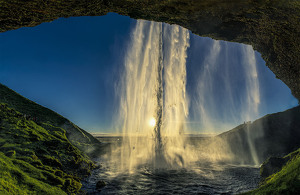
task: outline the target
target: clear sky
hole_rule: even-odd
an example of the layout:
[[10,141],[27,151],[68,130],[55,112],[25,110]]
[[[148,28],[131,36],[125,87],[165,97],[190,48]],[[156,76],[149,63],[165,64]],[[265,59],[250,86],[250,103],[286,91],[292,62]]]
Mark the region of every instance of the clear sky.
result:
[[[59,113],[86,130],[92,132],[108,132],[113,131],[113,119],[117,110],[116,105],[115,86],[122,69],[126,46],[130,40],[130,33],[136,22],[128,17],[120,16],[116,14],[108,14],[107,16],[95,17],[62,18],[49,23],[44,23],[36,27],[26,28],[0,33],[0,82],[24,96]],[[291,96],[290,90],[280,81],[276,79],[273,73],[265,66],[265,62],[260,58],[260,54],[256,52],[257,65],[261,95],[261,103],[260,116],[270,113],[281,111],[297,105],[297,100]],[[191,45],[188,51],[187,68],[187,91],[192,99],[194,92],[201,65],[209,50],[209,46],[213,44],[214,40],[191,35]],[[238,59],[240,44],[221,42],[223,50],[227,52],[226,57]],[[191,111],[190,122],[197,122],[197,115]],[[240,70],[235,68],[233,72],[237,74]],[[237,85],[237,92],[241,86]],[[240,63],[231,61],[227,63]],[[221,95],[216,93],[216,97]]]

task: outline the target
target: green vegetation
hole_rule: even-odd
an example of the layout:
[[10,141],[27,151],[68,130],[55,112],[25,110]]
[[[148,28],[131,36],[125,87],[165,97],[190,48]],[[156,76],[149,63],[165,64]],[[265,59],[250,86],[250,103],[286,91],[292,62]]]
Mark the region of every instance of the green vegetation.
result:
[[8,157],[4,153],[0,152],[0,168],[1,166],[0,173],[1,176],[0,181],[0,193],[3,194],[43,194],[41,193],[48,194],[67,194],[58,186],[51,186],[44,181],[47,179],[44,175],[45,173],[52,174],[45,171],[36,168],[27,162]]
[[63,124],[68,120],[63,117],[59,115],[51,110],[43,107],[39,105],[34,102],[27,99],[22,96],[11,90],[5,86],[0,84],[0,94],[1,94],[0,98],[0,102],[5,103],[10,107],[18,110],[18,111],[27,115],[35,116],[37,117],[44,122],[48,122],[52,124],[54,124],[58,126]]
[[81,187],[80,180],[84,177],[88,176],[95,165],[77,148],[70,143],[66,136],[66,131],[60,127],[55,127],[48,123],[38,122],[26,119],[25,115],[7,106],[8,105],[0,102],[0,176],[0,194],[39,194],[43,193],[50,194],[70,194],[78,192]]
[[92,136],[72,123],[68,120],[54,112],[31,101],[23,97],[5,86],[0,84],[0,179],[0,194],[39,194],[43,193],[48,194],[75,194],[80,190],[81,186],[80,180],[90,175],[91,171],[95,166],[88,156],[83,152],[90,148],[87,154],[91,156],[100,150],[100,143]]
[[49,109],[37,104],[34,102],[18,94],[4,85],[0,84],[0,103],[6,103],[8,107],[12,108],[21,113],[19,114],[25,115],[32,120],[34,119],[42,127],[50,131],[56,132],[57,136],[62,134],[62,129],[64,130],[68,139],[71,143],[90,156],[97,156],[101,151],[101,143],[95,138],[91,135],[68,120],[55,112]]
[[[49,22],[60,17],[104,15],[109,12],[114,12],[135,18],[160,21],[172,24],[176,23],[191,30],[192,32],[202,36],[207,36],[218,39],[250,44],[261,53],[268,66],[278,78],[288,85],[295,97],[300,101],[300,70],[299,66],[300,40],[300,0],[232,0],[228,1],[220,0],[150,0],[100,0],[84,1],[74,0],[64,1],[56,0],[48,1],[32,0],[28,1],[6,0],[0,0],[0,32],[26,27],[35,26],[43,22]],[[31,115],[38,118],[36,126],[29,121],[24,122],[24,129],[22,122],[14,124],[20,118],[16,117],[2,119],[4,124],[23,129],[21,133],[13,131],[9,134],[9,130],[4,128],[0,131],[8,131],[9,139],[13,138],[17,142],[7,142],[8,138],[0,137],[1,142],[5,150],[1,156],[9,164],[15,158],[34,165],[48,167],[46,161],[59,168],[64,169],[64,158],[61,158],[53,152],[47,156],[39,156],[35,153],[25,153],[22,157],[23,141],[27,140],[30,144],[42,141],[53,146],[61,142],[48,140],[42,130],[53,131],[52,138],[55,139],[64,135],[63,129],[67,137],[72,143],[82,150],[88,151],[89,156],[100,151],[90,151],[86,150],[94,147],[98,148],[99,143],[90,135],[66,119],[53,112],[34,103],[14,93],[4,86],[0,85],[0,101],[23,114]],[[250,193],[267,194],[273,194],[292,193],[299,190],[299,155],[296,155],[281,171],[271,176],[261,188]],[[15,182],[1,182],[2,186],[10,185],[13,191]],[[49,148],[45,148],[46,143],[39,153],[47,153]],[[26,130],[34,128],[38,133],[31,133]],[[67,183],[73,183],[69,180],[63,179]],[[11,170],[18,170],[11,165]],[[27,149],[34,151],[31,147]],[[20,136],[21,141],[17,141]]]
[[300,149],[296,150],[298,151],[293,152],[283,158],[290,158],[290,159],[284,167],[278,172],[268,177],[262,184],[259,188],[253,191],[246,193],[247,194],[279,194],[277,195],[286,194],[296,194],[300,192]]

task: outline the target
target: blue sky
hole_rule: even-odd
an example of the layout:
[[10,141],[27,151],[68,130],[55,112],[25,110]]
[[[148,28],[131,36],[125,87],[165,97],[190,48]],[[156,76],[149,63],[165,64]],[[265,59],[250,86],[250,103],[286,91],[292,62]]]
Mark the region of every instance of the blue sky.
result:
[[[44,23],[36,27],[26,28],[0,33],[0,82],[28,98],[59,113],[90,132],[108,132],[113,130],[113,121],[116,110],[115,86],[123,66],[123,61],[126,47],[130,39],[130,32],[135,24],[135,20],[115,14],[108,14],[107,16],[93,17],[62,18],[49,23]],[[256,54],[262,96],[261,103],[260,115],[281,111],[297,105],[297,100],[291,96],[290,90],[280,81],[276,79],[273,73],[265,66],[265,62],[260,57],[260,53]],[[187,90],[192,98],[194,88],[202,62],[213,40],[191,35],[191,45],[188,51],[187,68],[188,83]],[[239,55],[239,44],[222,42],[222,44],[229,44],[227,51],[234,58]],[[197,120],[197,116],[191,115],[191,120]]]

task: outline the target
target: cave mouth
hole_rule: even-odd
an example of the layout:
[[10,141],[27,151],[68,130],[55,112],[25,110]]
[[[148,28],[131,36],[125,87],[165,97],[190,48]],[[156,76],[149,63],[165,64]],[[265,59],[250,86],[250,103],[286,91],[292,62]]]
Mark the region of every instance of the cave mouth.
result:
[[[89,17],[61,18],[50,23],[44,23],[36,27],[24,28],[7,32],[1,34],[1,78],[0,82],[42,105],[50,108],[65,116],[80,126],[92,132],[102,131],[104,132],[112,130],[112,120],[118,99],[112,97],[117,97],[116,90],[121,73],[124,69],[124,60],[126,52],[129,48],[131,32],[137,21],[124,16],[112,13],[105,16]],[[205,103],[212,105],[216,102],[215,109],[220,111],[209,114],[213,118],[220,119],[227,109],[226,105],[235,103],[234,107],[241,107],[243,103],[242,99],[246,99],[246,81],[242,78],[247,76],[245,73],[247,66],[243,64],[243,49],[248,48],[243,44],[220,41],[216,41],[210,38],[200,37],[189,32],[190,36],[190,45],[187,49],[186,67],[187,77],[187,85],[186,89],[191,102],[190,107],[194,109],[200,94],[195,93],[200,87],[199,82],[205,77],[213,81],[210,97],[204,99],[214,99]],[[276,79],[273,73],[266,67],[265,63],[258,52],[254,52],[257,68],[257,73],[261,83],[259,90],[262,96],[260,102],[261,112],[254,118],[232,118],[228,124],[225,120],[218,120],[227,125],[222,130],[229,129],[247,120],[254,120],[267,114],[282,111],[297,105],[296,99],[290,94],[290,90],[280,80]],[[199,114],[195,109],[190,112],[190,124],[199,131],[203,131],[208,128],[199,127]],[[220,124],[216,123],[212,129],[220,134]],[[241,108],[237,108],[234,112],[231,108],[230,113],[237,112],[241,113]],[[234,90],[228,94],[226,90]],[[103,123],[102,127],[95,123]],[[225,71],[216,71],[220,68]],[[105,105],[100,102],[107,102]],[[77,116],[78,112],[83,113]]]
[[[115,112],[119,113],[119,103],[118,95],[122,94],[124,87],[121,79],[126,71],[124,60],[130,54],[126,53],[135,45],[131,42],[137,39],[138,34],[133,35],[133,29],[137,26],[136,22],[126,17],[122,17],[115,14],[109,14],[108,16],[96,17],[60,19],[49,24],[45,23],[31,29],[21,29],[5,33],[0,37],[6,44],[2,46],[3,63],[0,82],[32,100],[56,111],[90,132],[97,133],[116,133],[115,125],[116,121]],[[265,63],[257,52],[253,51],[252,46],[215,40],[194,35],[189,32],[189,44],[184,46],[186,51],[185,62],[186,69],[179,72],[171,70],[170,72],[181,73],[180,77],[166,78],[161,85],[165,88],[182,77],[182,71],[186,73],[186,79],[180,82],[185,82],[186,88],[181,88],[178,92],[187,94],[189,104],[188,109],[190,118],[180,121],[190,139],[196,137],[201,139],[212,134],[218,134],[244,123],[247,124],[267,114],[285,110],[297,105],[297,101],[283,83],[276,79],[272,72],[266,68]],[[251,172],[241,181],[247,183],[252,177],[258,183],[258,171],[255,167],[235,169],[229,166],[222,168],[222,173],[217,165],[212,165],[207,173],[202,169],[208,165],[203,162],[185,172],[168,172],[164,174],[171,178],[181,177],[189,181],[202,174],[203,178],[211,181],[210,185],[226,185],[222,183],[214,183],[211,171],[223,178],[229,178],[237,172],[240,176],[245,172]],[[145,48],[147,41],[151,43],[155,36],[163,32],[166,36],[163,46],[172,44],[172,37],[176,34],[168,34],[176,27],[165,24],[160,24],[163,29],[155,34],[150,34],[151,22],[144,22],[145,27],[141,30],[140,38],[144,42],[140,43],[142,52],[137,56],[142,59],[136,63],[134,68],[139,69],[144,62],[143,57],[152,52],[153,47]],[[146,172],[150,175],[145,182],[153,181],[165,183],[158,179],[160,173],[143,167],[138,167],[133,176],[125,177],[131,181],[122,186],[134,185]],[[215,162],[220,158],[227,158],[225,150],[210,156],[207,152],[201,155],[208,155],[209,160]],[[177,155],[175,164],[183,164],[182,156]],[[181,48],[175,47],[163,56],[175,55],[171,51],[176,51]],[[209,141],[216,150],[221,150],[216,146],[221,143]],[[108,27],[111,23],[115,24],[113,29],[103,30],[103,26]],[[257,164],[261,161],[252,159],[255,152],[250,154],[252,158],[251,164]],[[151,127],[156,127],[159,120],[153,115],[155,121]],[[251,144],[252,140],[242,140],[249,143],[248,148],[252,151]],[[176,108],[177,102],[173,104],[169,102],[167,106]],[[131,146],[131,153],[137,151],[136,146]],[[170,191],[174,186],[166,181]],[[238,190],[246,190],[250,187],[246,185]],[[108,172],[100,173],[106,175],[113,170],[109,167]],[[236,190],[238,186],[231,185],[232,191]],[[138,182],[137,188],[146,184]],[[169,90],[173,91],[178,89],[171,86]],[[131,86],[130,91],[138,87]],[[138,82],[135,84],[140,85],[145,83]],[[166,161],[159,157],[158,161]],[[116,137],[110,137],[111,141]],[[246,161],[239,164],[247,164]]]

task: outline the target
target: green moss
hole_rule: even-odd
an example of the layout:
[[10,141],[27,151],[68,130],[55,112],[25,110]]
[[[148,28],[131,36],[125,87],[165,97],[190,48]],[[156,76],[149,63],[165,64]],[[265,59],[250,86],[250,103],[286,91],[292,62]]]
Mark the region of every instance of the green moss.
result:
[[278,194],[278,195],[285,194],[296,194],[300,192],[300,149],[298,149],[298,150],[286,156],[287,157],[291,157],[291,160],[278,172],[274,174],[267,178],[263,185],[262,185],[257,189],[253,191],[246,193],[247,194]]
[[[57,187],[52,186],[42,181],[42,174],[40,170],[35,168],[29,164],[25,162],[14,163],[10,158],[4,155],[4,153],[0,152],[0,193],[3,194],[54,194],[52,195],[59,194],[67,194],[63,190]],[[24,173],[24,167],[26,167],[26,171]]]
[[67,180],[66,178],[63,188],[64,190],[70,193],[76,193],[81,187],[82,186],[81,183],[75,180],[68,178]]
[[0,155],[0,176],[0,194],[43,194],[66,194],[77,193],[81,187],[80,178],[87,176],[90,172],[94,165],[84,153],[71,144],[66,135],[66,131],[62,128],[54,126],[49,123],[37,123],[31,120],[25,119],[21,113],[7,106],[6,104],[0,103]]
[[[55,147],[57,143],[60,147],[59,140],[63,142],[67,140],[69,142],[74,145],[82,151],[86,151],[87,155],[93,156],[95,154],[89,149],[94,148],[100,148],[100,142],[88,133],[83,130],[65,118],[58,114],[53,111],[39,105],[23,97],[0,83],[0,103],[4,103],[6,112],[5,124],[4,128],[8,129],[5,131],[13,136],[11,137],[18,137],[17,141],[24,143],[24,140],[29,140],[31,142],[44,141],[48,141],[49,146]],[[1,24],[1,18],[0,21]]]

